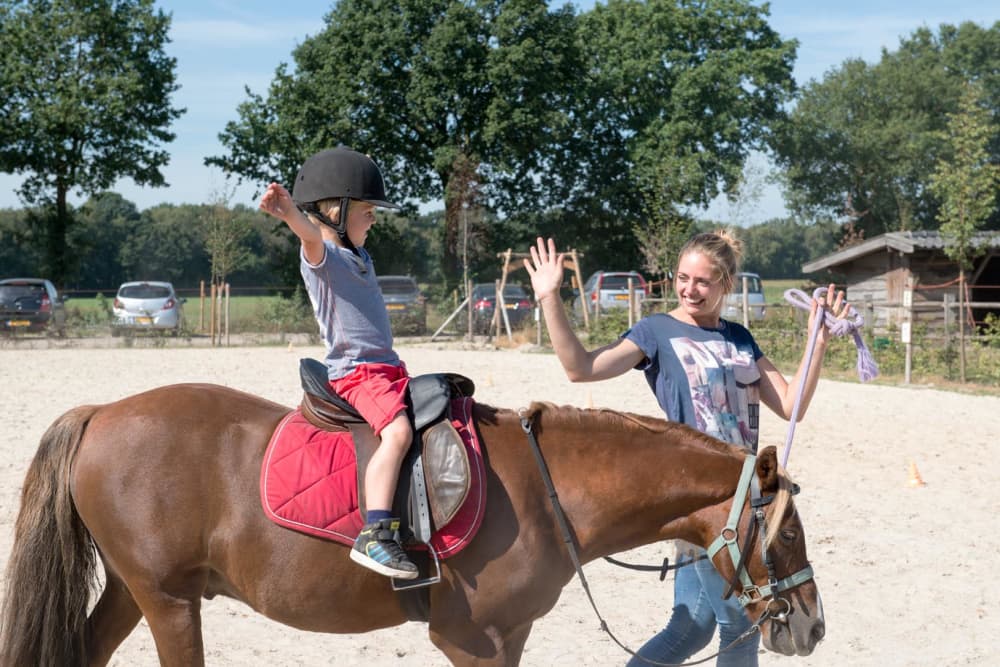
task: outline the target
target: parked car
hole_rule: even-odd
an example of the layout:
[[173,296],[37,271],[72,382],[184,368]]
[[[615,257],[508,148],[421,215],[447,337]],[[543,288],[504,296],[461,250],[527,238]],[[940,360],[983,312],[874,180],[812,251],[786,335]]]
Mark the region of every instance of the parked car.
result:
[[0,331],[28,331],[33,332],[50,331],[58,335],[64,335],[66,321],[65,296],[60,295],[52,282],[46,279],[36,278],[13,278],[0,280]]
[[[496,287],[495,283],[481,283],[474,285],[471,295],[473,326],[473,333],[482,335],[489,333],[497,302]],[[522,328],[526,322],[533,318],[534,306],[531,296],[520,284],[508,284],[504,286],[502,295],[508,321],[512,331]],[[498,331],[505,332],[504,323],[501,319]]]
[[635,271],[620,272],[604,271],[595,271],[585,283],[582,292],[582,297],[578,294],[573,302],[573,312],[582,318],[582,308],[585,303],[589,312],[594,313],[599,307],[602,311],[612,308],[626,308],[629,303],[628,281],[632,279],[633,299],[640,301],[649,295],[649,287],[643,276]]
[[153,330],[166,331],[177,336],[183,325],[182,305],[186,300],[178,297],[172,284],[168,282],[156,281],[124,282],[119,288],[113,303],[112,335],[117,336],[126,331]]
[[764,319],[766,312],[766,303],[761,279],[757,273],[743,272],[736,275],[731,293],[727,297],[722,316],[732,321],[743,322],[743,282],[746,277],[749,315],[748,319],[756,321]]
[[378,283],[385,303],[393,333],[397,334],[401,333],[422,334],[426,332],[426,301],[415,280],[411,276],[397,275],[377,276]]

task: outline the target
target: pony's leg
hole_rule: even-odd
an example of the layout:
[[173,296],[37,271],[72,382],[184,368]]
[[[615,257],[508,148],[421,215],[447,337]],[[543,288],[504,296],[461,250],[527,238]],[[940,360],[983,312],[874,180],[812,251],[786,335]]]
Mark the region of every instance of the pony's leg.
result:
[[483,628],[468,623],[462,627],[450,626],[446,637],[432,629],[429,634],[432,641],[456,667],[467,666],[481,666],[514,667],[519,664],[524,648],[532,627],[531,622],[513,629],[502,630],[494,626]]
[[113,653],[137,625],[142,616],[141,612],[133,597],[121,580],[106,567],[106,584],[99,600],[88,618],[88,627],[90,639],[87,646],[87,662],[90,667],[101,667],[109,662]]
[[191,591],[188,586],[184,591],[169,591],[161,589],[141,592],[133,591],[137,603],[147,621],[156,646],[161,667],[203,667],[205,663],[200,612],[201,604],[200,592]]

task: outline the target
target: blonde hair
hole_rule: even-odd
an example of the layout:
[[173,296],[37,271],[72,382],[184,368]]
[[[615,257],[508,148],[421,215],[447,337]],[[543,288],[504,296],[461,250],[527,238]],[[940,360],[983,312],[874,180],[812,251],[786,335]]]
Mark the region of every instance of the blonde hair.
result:
[[743,245],[739,238],[725,229],[719,229],[715,231],[696,234],[687,241],[681,249],[678,255],[678,261],[688,253],[697,252],[707,257],[717,272],[726,292],[731,291],[736,275],[739,271],[743,250]]
[[[337,197],[320,200],[315,203],[317,210],[335,223],[339,220],[341,203],[341,198]],[[342,246],[343,242],[338,233],[325,224],[323,224],[313,216],[309,215],[310,219],[320,230],[323,237],[334,242],[337,246]],[[348,210],[359,202],[351,198],[348,205]]]

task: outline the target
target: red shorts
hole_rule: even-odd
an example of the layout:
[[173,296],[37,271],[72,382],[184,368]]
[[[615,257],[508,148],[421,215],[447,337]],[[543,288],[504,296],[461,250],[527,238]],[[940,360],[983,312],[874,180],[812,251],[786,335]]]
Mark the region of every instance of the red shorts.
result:
[[398,366],[380,363],[363,364],[358,366],[348,375],[328,382],[335,392],[350,403],[372,427],[375,433],[379,434],[401,411],[405,411],[407,407],[405,399],[409,378],[405,367],[402,363]]

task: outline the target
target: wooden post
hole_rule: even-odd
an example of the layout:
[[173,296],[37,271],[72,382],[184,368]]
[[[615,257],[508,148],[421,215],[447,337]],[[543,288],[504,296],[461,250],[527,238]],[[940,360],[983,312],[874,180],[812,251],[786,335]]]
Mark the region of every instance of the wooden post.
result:
[[230,284],[226,282],[225,287],[225,328],[226,346],[230,346]]
[[748,278],[745,274],[741,279],[742,285],[741,284],[742,296],[742,305],[743,325],[745,328],[749,328],[749,312],[748,289]]
[[960,379],[962,383],[966,383],[966,351],[965,347],[966,309],[967,300],[965,290],[966,281],[965,276],[964,269],[960,267],[959,278],[959,314],[958,321],[959,343]]
[[634,288],[633,279],[630,275],[627,280],[628,300],[628,327],[631,328],[635,322],[633,320],[634,316],[634,294],[633,290]]
[[946,348],[950,343],[952,310],[952,296],[948,293],[943,293],[943,304],[944,316],[943,320],[944,324],[944,343]]
[[212,347],[216,346],[216,301],[217,287],[213,279],[210,288],[210,312],[209,331]]
[[200,284],[199,307],[199,332],[204,334],[205,328],[205,281],[201,279]]
[[581,307],[584,319],[585,329],[589,331],[590,325],[588,305],[584,297],[583,290],[584,282],[583,284],[582,275],[580,271],[579,256],[576,250],[572,248],[569,253],[573,263],[573,268],[576,278],[580,297]]
[[467,340],[471,341],[473,338],[473,312],[474,312],[472,300],[472,284],[471,280],[466,283],[467,305]]
[[905,345],[905,358],[904,383],[909,384],[911,380],[912,358],[912,333],[913,311],[913,291],[911,286],[907,285],[904,289],[903,294],[903,304],[905,321],[901,322],[901,335],[902,341]]

